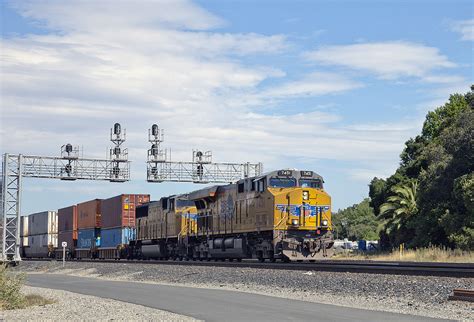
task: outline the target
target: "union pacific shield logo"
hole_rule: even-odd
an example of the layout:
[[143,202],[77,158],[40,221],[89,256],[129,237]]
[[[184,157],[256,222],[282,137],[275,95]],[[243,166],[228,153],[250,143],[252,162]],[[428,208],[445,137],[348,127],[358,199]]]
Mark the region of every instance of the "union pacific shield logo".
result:
[[[310,217],[315,216],[319,213],[325,212],[329,210],[330,208],[329,206],[325,205],[318,206],[312,205],[289,205],[289,210],[291,215],[296,216],[300,216],[304,210],[304,215]],[[287,212],[288,210],[288,205],[284,204],[277,204],[276,206],[276,210],[279,210],[283,212]]]

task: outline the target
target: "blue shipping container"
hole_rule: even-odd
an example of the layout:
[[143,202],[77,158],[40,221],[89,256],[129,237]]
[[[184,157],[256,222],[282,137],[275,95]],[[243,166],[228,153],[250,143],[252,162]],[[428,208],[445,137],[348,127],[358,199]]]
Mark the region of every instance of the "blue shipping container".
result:
[[101,238],[99,234],[97,229],[79,229],[78,232],[77,248],[91,248],[91,246],[95,239],[95,246],[100,247],[101,242]]
[[129,244],[129,241],[135,239],[135,228],[125,227],[123,228],[116,228],[102,229],[101,234],[101,247],[116,247],[122,244]]

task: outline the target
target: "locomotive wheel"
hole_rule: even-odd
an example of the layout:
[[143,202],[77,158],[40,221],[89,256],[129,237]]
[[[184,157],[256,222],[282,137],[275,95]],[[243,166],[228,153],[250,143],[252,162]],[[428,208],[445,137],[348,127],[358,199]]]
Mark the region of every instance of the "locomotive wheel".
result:
[[269,261],[272,263],[274,263],[276,260],[274,256],[274,252],[273,251],[269,251]]

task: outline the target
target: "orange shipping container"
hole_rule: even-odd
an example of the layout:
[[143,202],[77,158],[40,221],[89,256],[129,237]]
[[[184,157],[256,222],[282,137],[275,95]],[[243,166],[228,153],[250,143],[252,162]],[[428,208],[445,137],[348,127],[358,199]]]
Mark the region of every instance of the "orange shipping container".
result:
[[81,203],[77,205],[77,225],[78,229],[94,228],[101,227],[101,199],[95,199],[85,202]]
[[135,211],[137,206],[143,204],[148,203],[150,199],[150,195],[140,194],[123,194],[111,198],[102,200],[101,206],[102,224],[102,228],[129,227],[135,227],[136,216]]
[[67,207],[58,210],[58,232],[72,231],[76,231],[77,229],[77,208],[75,205]]

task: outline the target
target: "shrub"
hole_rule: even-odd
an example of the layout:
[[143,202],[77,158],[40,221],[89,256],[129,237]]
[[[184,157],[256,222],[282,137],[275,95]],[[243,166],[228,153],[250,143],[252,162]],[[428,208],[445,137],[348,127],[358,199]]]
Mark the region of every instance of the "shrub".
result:
[[0,309],[3,310],[15,309],[24,307],[25,303],[25,298],[21,291],[21,287],[23,286],[25,279],[25,274],[9,274],[8,270],[6,265],[0,265]]

